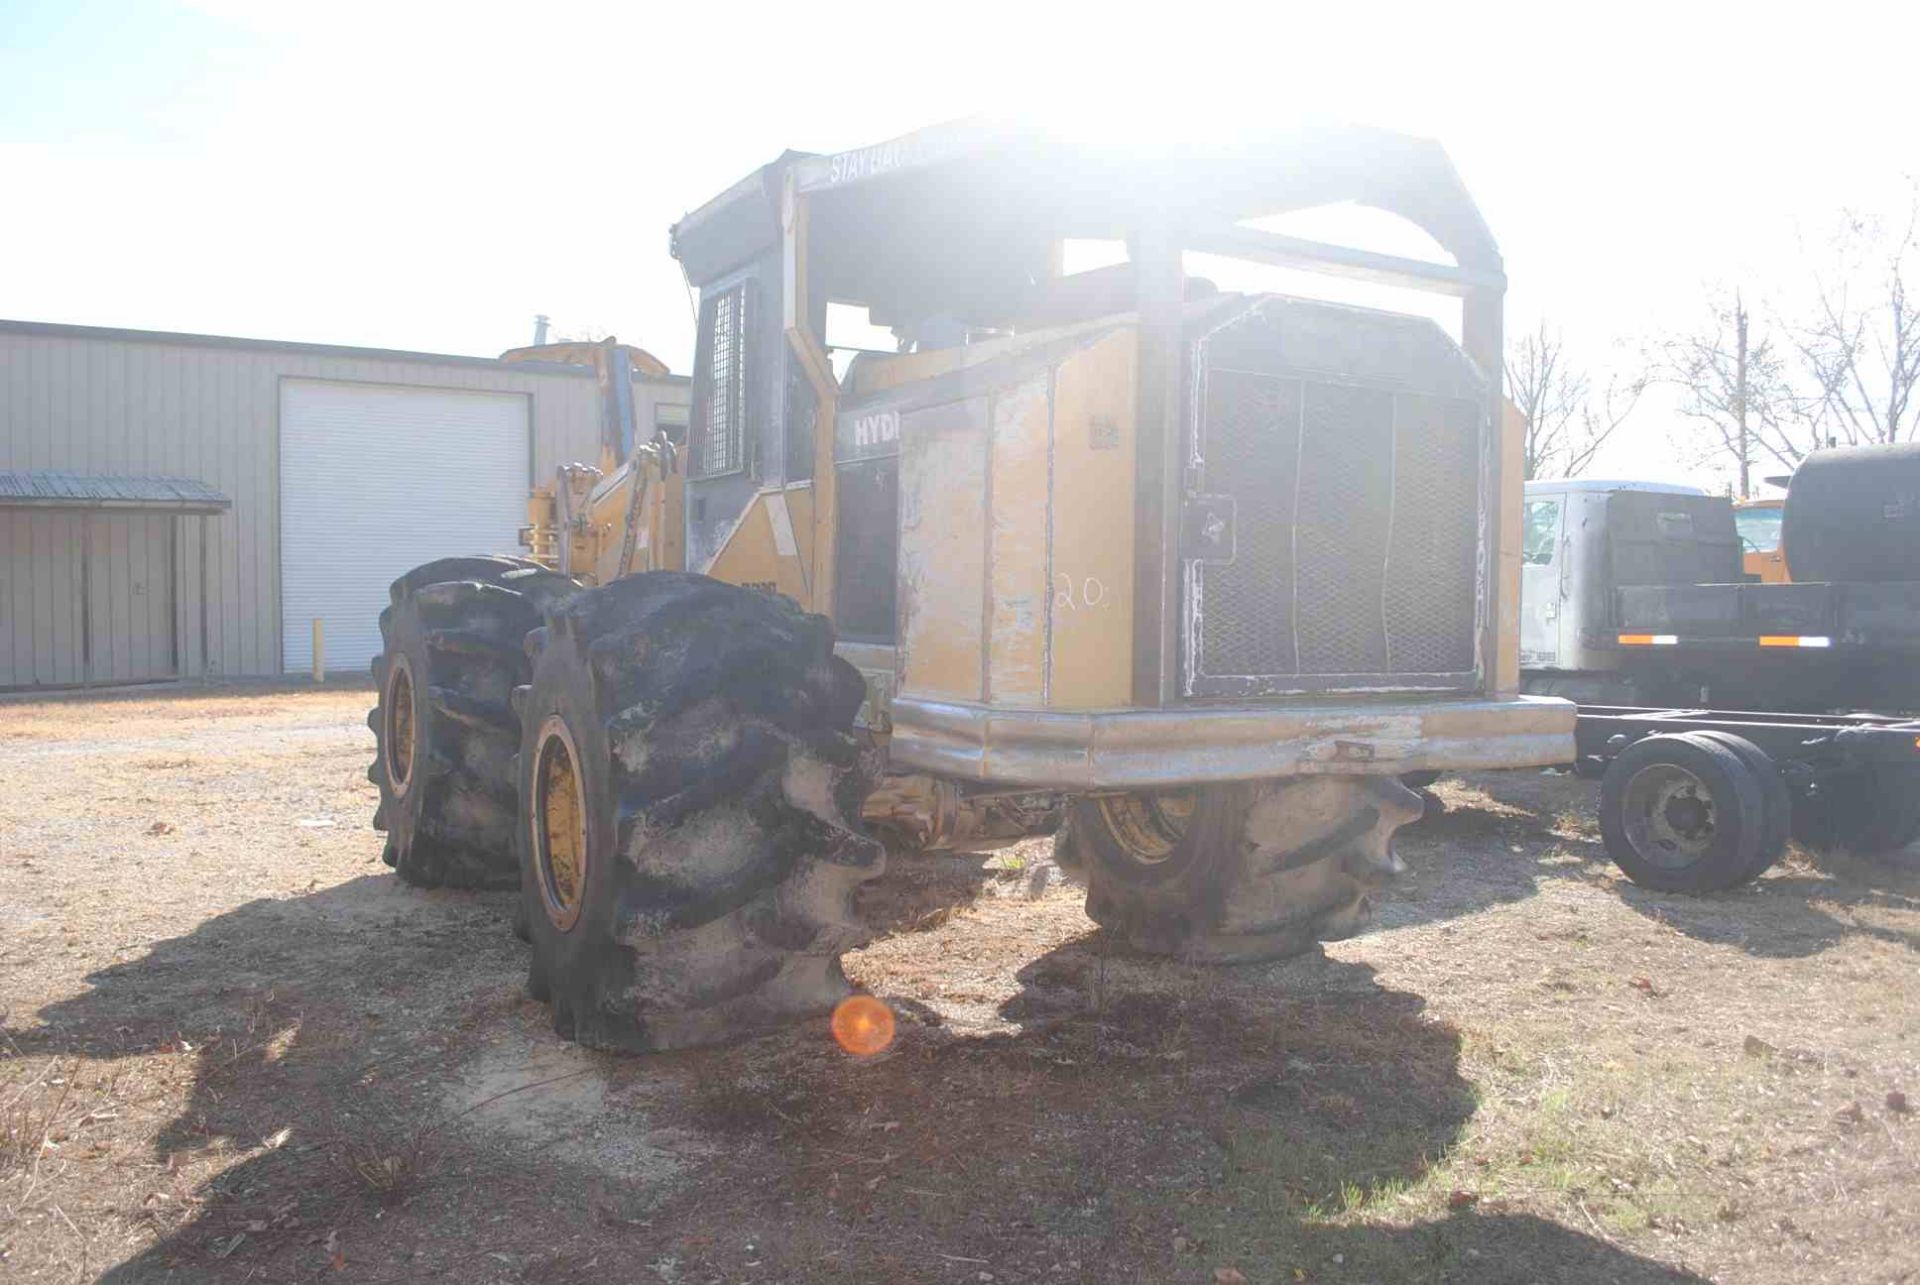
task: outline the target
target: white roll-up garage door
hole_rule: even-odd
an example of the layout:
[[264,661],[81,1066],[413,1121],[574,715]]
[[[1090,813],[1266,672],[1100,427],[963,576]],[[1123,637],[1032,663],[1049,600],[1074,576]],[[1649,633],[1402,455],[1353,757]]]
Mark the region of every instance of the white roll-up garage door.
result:
[[382,645],[377,621],[392,580],[418,564],[443,556],[515,552],[530,481],[529,401],[525,396],[336,382],[285,380],[280,387],[280,465],[283,662],[289,673],[311,668],[313,619],[323,620],[327,669],[364,671]]

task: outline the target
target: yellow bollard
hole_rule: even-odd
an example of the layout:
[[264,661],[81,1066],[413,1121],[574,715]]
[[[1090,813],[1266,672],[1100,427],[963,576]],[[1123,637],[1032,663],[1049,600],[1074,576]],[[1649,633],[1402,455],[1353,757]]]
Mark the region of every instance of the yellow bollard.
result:
[[312,681],[316,684],[322,684],[325,679],[324,639],[323,620],[315,617],[312,621]]

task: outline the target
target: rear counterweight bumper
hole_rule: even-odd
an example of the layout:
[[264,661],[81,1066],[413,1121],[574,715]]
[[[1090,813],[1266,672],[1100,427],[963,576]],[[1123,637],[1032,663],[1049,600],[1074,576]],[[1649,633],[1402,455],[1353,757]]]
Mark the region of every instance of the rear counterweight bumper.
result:
[[891,702],[890,766],[972,781],[1065,790],[1136,790],[1305,775],[1396,775],[1410,771],[1512,768],[1574,762],[1575,705],[1557,698],[1414,700],[1261,706],[1202,706],[1149,710],[1071,712],[1014,710],[897,696]]

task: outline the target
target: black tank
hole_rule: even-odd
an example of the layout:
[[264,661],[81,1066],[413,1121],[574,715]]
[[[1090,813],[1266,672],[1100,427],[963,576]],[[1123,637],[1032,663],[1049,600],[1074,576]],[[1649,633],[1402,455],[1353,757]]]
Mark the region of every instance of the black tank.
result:
[[1920,582],[1920,441],[1900,444],[1823,450],[1810,455],[1793,474],[1784,508],[1783,539],[1790,576],[1797,582]]

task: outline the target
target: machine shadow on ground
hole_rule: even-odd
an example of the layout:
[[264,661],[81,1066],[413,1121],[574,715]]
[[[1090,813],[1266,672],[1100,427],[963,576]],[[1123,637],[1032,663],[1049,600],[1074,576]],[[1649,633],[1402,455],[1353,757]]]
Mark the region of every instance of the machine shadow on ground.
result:
[[1758,884],[1721,894],[1685,896],[1645,890],[1622,880],[1618,890],[1623,902],[1640,915],[1700,941],[1734,946],[1749,954],[1769,959],[1803,958],[1824,952],[1853,936],[1862,936],[1920,951],[1920,933],[1871,920],[1873,910],[1920,912],[1920,873],[1864,859],[1835,855],[1811,859],[1801,856],[1764,877]]
[[1639,915],[1700,941],[1734,946],[1759,958],[1799,958],[1818,954],[1857,934],[1920,949],[1920,934],[1871,920],[1872,910],[1920,910],[1920,849],[1874,861],[1843,854],[1810,854],[1795,847],[1757,883],[1718,894],[1671,894],[1640,888],[1621,875],[1608,858],[1594,818],[1599,782],[1534,772],[1506,772],[1449,778],[1438,787],[1447,808],[1401,831],[1400,851],[1414,869],[1406,889],[1389,889],[1379,906],[1381,926],[1400,926],[1455,918],[1535,896],[1544,877],[1573,878],[1602,887]]
[[1611,867],[1596,832],[1590,834],[1576,817],[1578,794],[1568,789],[1569,779],[1517,772],[1444,779],[1436,785],[1425,816],[1397,832],[1396,849],[1409,866],[1406,877],[1385,889],[1376,906],[1382,926],[1401,926],[1454,919],[1533,897],[1546,876],[1597,878]]
[[558,1042],[522,989],[523,950],[506,932],[504,897],[420,893],[371,875],[310,895],[252,902],[89,977],[86,990],[7,1034],[11,1058],[69,1058],[67,1075],[105,1082],[153,1126],[98,1163],[97,1211],[150,1222],[156,1240],[104,1280],[306,1280],[344,1268],[350,1280],[599,1281],[648,1269],[661,1280],[950,1281],[1210,1281],[1216,1265],[1234,1264],[1252,1280],[1290,1280],[1332,1262],[1374,1279],[1640,1281],[1686,1278],[1548,1219],[1473,1207],[1409,1227],[1372,1222],[1367,1213],[1448,1151],[1474,1113],[1474,1091],[1459,1073],[1460,1036],[1413,995],[1381,986],[1366,966],[1321,959],[1311,994],[1281,993],[1233,974],[1141,988],[1138,968],[1111,969],[1100,933],[1086,933],[1022,964],[997,1032],[953,1030],[920,995],[887,996],[903,1016],[897,1047],[869,1062],[839,1054],[816,1022],[734,1047],[633,1059],[588,1053]]

